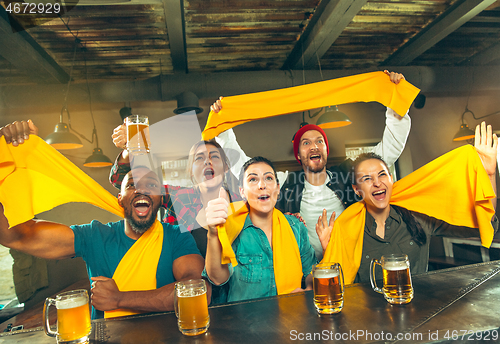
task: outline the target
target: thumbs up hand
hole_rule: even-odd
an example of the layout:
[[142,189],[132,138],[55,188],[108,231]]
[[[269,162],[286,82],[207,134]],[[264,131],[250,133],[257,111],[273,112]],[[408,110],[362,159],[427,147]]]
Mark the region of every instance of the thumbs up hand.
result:
[[224,188],[221,187],[219,193],[219,197],[213,200],[209,201],[205,210],[207,223],[210,231],[213,235],[217,233],[217,225],[221,225],[225,223],[228,216],[228,209],[229,205],[227,193]]

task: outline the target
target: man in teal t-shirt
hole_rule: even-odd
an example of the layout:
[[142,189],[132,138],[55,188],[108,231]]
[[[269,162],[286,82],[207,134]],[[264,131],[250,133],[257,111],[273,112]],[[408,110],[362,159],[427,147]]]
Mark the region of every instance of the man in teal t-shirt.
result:
[[[118,198],[119,204],[123,207],[125,215],[124,220],[106,225],[94,221],[89,225],[70,227],[62,224],[34,219],[10,228],[7,218],[5,216],[3,206],[0,202],[0,244],[44,259],[61,259],[82,256],[86,261],[89,274],[93,281],[92,285],[91,302],[95,309],[105,311],[125,308],[141,312],[152,312],[173,311],[174,281],[199,279],[204,266],[204,261],[196,247],[195,243],[189,233],[181,234],[178,228],[171,226],[163,226],[164,240],[157,271],[157,289],[144,291],[135,291],[121,292],[112,278],[114,270],[123,256],[136,240],[153,227],[162,199],[163,188],[157,175],[146,167],[137,167],[130,171],[125,178]],[[0,128],[0,137],[4,136],[10,140],[6,143],[20,145],[32,134],[37,134],[38,130],[32,123],[23,121]]]
[[[120,261],[134,243],[136,241],[126,236],[124,230],[124,221],[103,224],[98,221],[93,221],[89,224],[71,226],[75,236],[74,244],[75,250],[75,256],[83,258],[86,263],[88,274],[90,278],[97,276],[112,277]],[[158,264],[156,275],[158,289],[176,281],[173,269],[174,262],[181,257],[192,254],[199,254],[196,244],[189,232],[180,233],[179,227],[164,223],[163,226],[164,233],[162,250]],[[92,319],[103,318],[103,312],[94,308],[92,309]]]

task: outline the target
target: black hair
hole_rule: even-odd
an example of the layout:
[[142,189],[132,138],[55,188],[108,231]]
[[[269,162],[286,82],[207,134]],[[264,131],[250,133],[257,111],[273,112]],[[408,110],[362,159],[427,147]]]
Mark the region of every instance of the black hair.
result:
[[400,206],[392,205],[392,206],[401,217],[403,221],[407,224],[407,229],[411,236],[413,241],[414,241],[420,246],[424,245],[427,241],[427,237],[423,229],[420,224],[409,210]]
[[214,138],[210,140],[202,140],[194,144],[191,148],[189,153],[187,165],[186,169],[187,173],[191,178],[191,182],[196,186],[196,182],[193,177],[192,172],[194,162],[195,158],[195,154],[199,147],[209,145],[216,147],[220,154],[224,169],[223,180],[222,187],[228,192],[230,203],[232,200],[231,192],[230,190],[229,183],[231,183],[232,178],[234,178],[230,170],[230,162],[226,153],[219,143],[216,142]]
[[187,167],[187,171],[188,175],[192,176],[192,170],[194,162],[196,150],[201,146],[205,145],[212,145],[217,148],[221,156],[222,162],[225,170],[229,170],[230,169],[230,165],[229,160],[224,150],[215,140],[216,139],[213,139],[209,140],[203,140],[196,143],[191,147],[188,157]]
[[278,185],[279,185],[279,182],[277,178],[277,174],[274,166],[272,162],[266,158],[265,158],[261,156],[256,156],[247,161],[243,166],[240,173],[239,179],[240,187],[244,186],[243,185],[244,179],[244,175],[249,166],[253,165],[254,164],[262,162],[268,165],[272,168],[273,171]]
[[367,152],[369,153],[363,153],[358,156],[354,161],[351,168],[352,180],[352,184],[357,185],[356,175],[356,171],[360,164],[365,161],[367,160],[374,159],[381,161],[386,167],[389,171],[389,168],[387,164],[382,158],[382,157],[372,152]]
[[[420,247],[426,243],[427,239],[425,232],[419,223],[408,209],[400,207],[401,206],[391,205],[401,217],[403,221],[407,226],[407,229],[411,236],[413,241],[415,241]],[[372,152],[364,153],[359,155],[357,159],[353,163],[351,172],[352,174],[352,181],[354,185],[357,185],[356,172],[357,169],[361,163],[367,160],[374,159],[381,161],[386,167],[389,170],[387,163],[382,159],[382,157]]]
[[[167,196],[167,193],[164,186],[163,185],[163,179],[159,177],[163,175],[160,167],[159,166],[156,170],[149,167],[150,166],[142,165],[134,165],[129,168],[123,179],[125,179],[125,176],[129,174],[131,172],[136,169],[146,169],[153,173],[154,173],[157,178],[160,185],[160,193],[163,197]],[[165,199],[161,202],[164,203]],[[120,193],[121,191],[121,186],[120,188]]]

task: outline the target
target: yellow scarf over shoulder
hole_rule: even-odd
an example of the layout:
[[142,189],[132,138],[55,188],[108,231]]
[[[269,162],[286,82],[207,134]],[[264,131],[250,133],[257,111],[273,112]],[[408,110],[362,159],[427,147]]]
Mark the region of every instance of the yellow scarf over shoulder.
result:
[[[486,247],[490,246],[493,239],[494,231],[491,224],[491,219],[495,212],[490,199],[496,197],[489,178],[474,147],[468,145],[456,149],[432,161],[394,184],[393,191],[390,204],[398,205],[412,211],[419,212],[444,221],[452,225],[479,228],[482,245]],[[330,241],[323,258],[323,262],[338,262],[342,265],[346,284],[353,283],[361,262],[366,212],[365,202],[358,202],[345,210],[335,222]]]
[[[31,135],[28,141],[16,147],[6,143],[4,137],[0,137],[0,201],[4,208],[4,213],[9,222],[10,227],[23,223],[33,218],[37,214],[51,209],[59,205],[72,202],[84,202],[92,204],[117,215],[123,217],[123,209],[118,203],[117,199],[96,182],[38,136]],[[113,276],[120,291],[156,289],[156,271],[163,243],[163,229],[160,222],[156,221],[154,226],[146,232],[138,239],[121,260]],[[106,317],[112,317],[128,315],[136,313],[126,310],[117,310],[110,313],[106,312]]]
[[222,98],[223,109],[218,113],[210,112],[205,129],[201,135],[204,140],[212,139],[222,132],[241,124],[251,121],[264,118],[309,110],[327,106],[351,103],[376,101],[392,109],[401,116],[404,116],[419,92],[418,88],[403,80],[397,85],[391,82],[389,76],[382,72],[373,72],[287,88]]
[[[299,248],[294,234],[288,221],[282,213],[275,208],[273,212],[272,240],[273,252],[273,262],[277,291],[279,295],[289,293],[297,288],[301,287],[301,280],[303,276],[301,258]],[[235,254],[232,248],[231,244],[238,236],[243,228],[246,219],[249,213],[248,207],[244,201],[231,203],[230,208],[230,213],[224,225],[218,226],[218,235],[222,248],[222,264],[232,263],[233,267],[238,265]]]
[[[157,282],[156,278],[157,268],[162,249],[164,231],[162,225],[157,219],[152,228],[146,231],[133,245],[127,252],[121,260],[113,275],[113,279],[116,283],[120,291],[138,291],[153,290],[157,288]],[[117,309],[105,312],[105,318],[118,317],[142,313],[128,309]]]

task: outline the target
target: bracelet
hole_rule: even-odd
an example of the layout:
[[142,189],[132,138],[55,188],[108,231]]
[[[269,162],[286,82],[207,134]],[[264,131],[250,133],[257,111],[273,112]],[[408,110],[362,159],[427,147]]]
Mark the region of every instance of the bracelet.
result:
[[307,285],[306,287],[306,277],[304,274],[302,277],[301,283],[301,287],[302,289],[306,289]]

